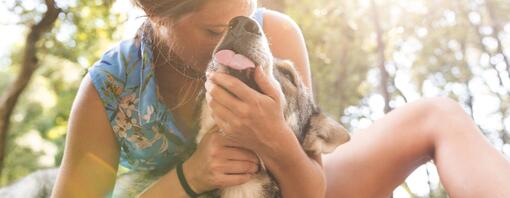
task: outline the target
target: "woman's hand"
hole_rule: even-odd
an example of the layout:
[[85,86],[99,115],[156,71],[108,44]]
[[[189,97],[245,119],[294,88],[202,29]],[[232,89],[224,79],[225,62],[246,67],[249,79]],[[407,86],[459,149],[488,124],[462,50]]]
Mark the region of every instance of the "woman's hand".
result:
[[228,140],[216,131],[211,131],[203,137],[196,150],[190,158],[183,164],[184,174],[188,182],[194,191],[198,193],[209,191],[218,188],[223,188],[242,184],[250,180],[255,173],[258,172],[258,165],[259,161],[256,155],[252,152],[242,148],[236,147],[236,145]]
[[255,76],[255,80],[263,93],[254,90],[238,79],[225,73],[214,72],[208,75],[208,79],[205,86],[207,90],[206,98],[209,106],[212,110],[213,117],[217,124],[225,133],[227,138],[248,149],[255,151],[260,154],[268,154],[278,150],[276,147],[281,143],[279,134],[288,133],[289,129],[285,121],[282,108],[283,98],[281,94],[281,88],[274,83],[271,79],[266,76],[260,67],[256,67]]

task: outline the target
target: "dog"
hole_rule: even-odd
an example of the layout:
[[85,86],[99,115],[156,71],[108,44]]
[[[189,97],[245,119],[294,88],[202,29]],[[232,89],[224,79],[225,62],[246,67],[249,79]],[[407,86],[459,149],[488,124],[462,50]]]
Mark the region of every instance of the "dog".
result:
[[[346,129],[323,113],[314,102],[311,91],[305,87],[292,62],[285,60],[280,60],[272,56],[267,39],[258,23],[251,18],[240,16],[232,19],[229,23],[228,29],[213,52],[215,54],[223,50],[229,50],[242,55],[254,62],[256,66],[261,67],[264,72],[270,79],[281,87],[282,92],[284,115],[286,121],[307,153],[318,154],[332,152],[337,146],[348,141],[350,137]],[[250,181],[244,184],[219,190],[221,198],[237,198],[242,197],[249,198],[280,197],[280,191],[275,180],[267,170],[262,170]],[[255,68],[239,70],[219,63],[214,57],[208,67],[208,72],[217,71],[229,74],[239,79],[253,89],[261,92],[254,79]],[[211,114],[211,110],[204,102],[202,106],[201,127],[196,139],[198,144],[206,133],[213,131],[215,124]]]

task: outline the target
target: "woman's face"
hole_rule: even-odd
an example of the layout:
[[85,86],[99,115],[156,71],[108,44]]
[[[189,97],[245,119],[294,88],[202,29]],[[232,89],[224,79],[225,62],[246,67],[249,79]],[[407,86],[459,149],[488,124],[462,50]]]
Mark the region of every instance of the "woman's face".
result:
[[233,18],[237,16],[250,16],[254,11],[256,1],[250,0],[209,0],[196,11],[182,16],[173,26],[168,37],[165,39],[170,39],[172,50],[188,65],[198,70],[202,71],[206,69],[207,65],[211,58],[213,50],[221,38],[224,32],[228,27],[228,22]]

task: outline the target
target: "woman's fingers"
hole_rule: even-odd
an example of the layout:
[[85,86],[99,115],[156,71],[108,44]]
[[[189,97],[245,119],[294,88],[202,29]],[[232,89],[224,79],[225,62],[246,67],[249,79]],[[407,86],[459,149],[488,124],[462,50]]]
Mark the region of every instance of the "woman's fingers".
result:
[[245,161],[250,162],[255,164],[259,164],[259,161],[257,155],[253,152],[249,150],[243,148],[235,147],[226,147],[226,148],[223,153],[223,154],[225,158],[226,159],[234,161]]
[[229,131],[231,130],[231,126],[236,119],[233,119],[237,116],[226,107],[217,102],[217,101],[213,99],[208,102],[209,107],[211,108],[213,113],[212,114],[213,118],[216,122],[220,129],[224,131]]
[[227,175],[240,174],[254,174],[258,172],[258,164],[247,161],[236,161],[228,160],[230,161],[226,161],[219,167],[223,173]]
[[277,88],[276,89],[275,85],[268,77],[264,72],[260,66],[255,68],[255,80],[258,85],[263,93],[268,96],[272,98],[274,100],[278,101],[280,96],[279,95]]
[[233,94],[241,100],[249,103],[253,102],[256,97],[260,95],[260,93],[259,93],[248,86],[245,83],[238,79],[230,75],[224,73],[216,72],[215,72],[210,75],[210,79],[216,84],[222,87],[226,90]]
[[220,86],[219,86],[213,82],[208,80],[205,84],[206,89],[208,90],[206,95],[206,99],[209,103],[212,99],[218,103],[227,108],[234,113],[239,114],[242,110],[247,108],[245,104],[226,90]]

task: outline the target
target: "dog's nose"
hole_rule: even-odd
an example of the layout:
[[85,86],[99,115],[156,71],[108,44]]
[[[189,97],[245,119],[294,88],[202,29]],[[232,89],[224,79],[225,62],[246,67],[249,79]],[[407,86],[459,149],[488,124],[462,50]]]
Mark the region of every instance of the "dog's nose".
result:
[[229,24],[229,27],[232,32],[235,36],[238,36],[246,33],[250,33],[254,34],[261,35],[261,31],[256,21],[253,20],[248,17],[243,16],[239,16],[232,19]]

